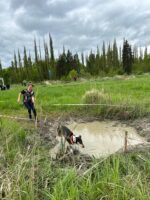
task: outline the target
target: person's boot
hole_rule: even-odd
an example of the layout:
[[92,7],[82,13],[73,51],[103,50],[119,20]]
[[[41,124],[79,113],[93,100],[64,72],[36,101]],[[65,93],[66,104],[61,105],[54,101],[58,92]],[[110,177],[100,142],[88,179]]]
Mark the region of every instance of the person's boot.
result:
[[29,115],[29,119],[31,120],[32,119],[32,115],[30,113]]
[[35,120],[37,120],[37,116],[36,111],[34,108],[33,112]]

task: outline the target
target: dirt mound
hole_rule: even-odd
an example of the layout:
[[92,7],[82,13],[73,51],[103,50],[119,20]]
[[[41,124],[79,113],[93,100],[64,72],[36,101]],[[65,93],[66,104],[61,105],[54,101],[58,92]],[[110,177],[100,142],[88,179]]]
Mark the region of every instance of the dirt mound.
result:
[[56,159],[53,159],[53,163],[54,162],[61,165],[66,166],[64,165],[71,166],[76,167],[76,168],[81,170],[85,170],[91,166],[93,159],[93,158],[88,155],[84,155],[82,154],[77,150],[75,149],[72,151],[71,152],[69,148],[68,151],[64,153],[61,152],[61,151],[57,153]]

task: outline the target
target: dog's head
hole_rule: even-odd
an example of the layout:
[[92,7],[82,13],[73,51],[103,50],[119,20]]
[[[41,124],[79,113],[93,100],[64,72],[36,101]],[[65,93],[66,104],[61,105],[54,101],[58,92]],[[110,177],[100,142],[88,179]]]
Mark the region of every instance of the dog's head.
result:
[[78,144],[79,143],[82,147],[83,149],[85,147],[83,143],[81,135],[77,136],[76,137],[76,143]]

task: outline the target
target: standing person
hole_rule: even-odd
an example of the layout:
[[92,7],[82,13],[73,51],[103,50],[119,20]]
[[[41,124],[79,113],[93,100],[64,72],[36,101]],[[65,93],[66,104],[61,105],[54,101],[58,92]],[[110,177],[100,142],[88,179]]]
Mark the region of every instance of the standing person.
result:
[[20,101],[21,95],[23,95],[23,102],[24,106],[28,109],[29,117],[29,119],[33,119],[32,118],[31,110],[33,112],[35,120],[37,117],[36,110],[34,105],[35,103],[34,91],[32,90],[33,86],[32,83],[29,83],[28,86],[28,88],[24,90],[21,91],[18,96],[18,104]]

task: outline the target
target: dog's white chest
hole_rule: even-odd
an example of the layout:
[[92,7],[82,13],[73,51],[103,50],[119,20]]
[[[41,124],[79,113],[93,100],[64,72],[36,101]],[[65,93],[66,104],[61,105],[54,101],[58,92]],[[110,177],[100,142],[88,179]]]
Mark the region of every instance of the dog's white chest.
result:
[[76,142],[76,136],[73,135],[72,139],[75,144]]

